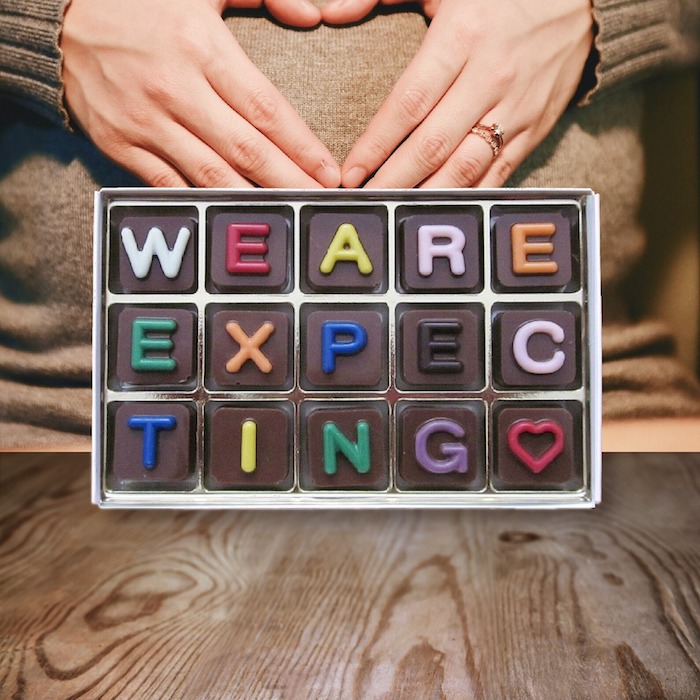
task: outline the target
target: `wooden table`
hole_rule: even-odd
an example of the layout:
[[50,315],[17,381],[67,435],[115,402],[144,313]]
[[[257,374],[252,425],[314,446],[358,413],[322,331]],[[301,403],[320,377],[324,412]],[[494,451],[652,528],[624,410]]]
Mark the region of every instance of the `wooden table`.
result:
[[88,455],[0,454],[0,697],[5,698],[378,698],[691,699],[700,697],[700,457],[693,455],[607,455],[604,465],[603,504],[593,512],[442,511],[372,512],[243,512],[101,511],[89,503]]

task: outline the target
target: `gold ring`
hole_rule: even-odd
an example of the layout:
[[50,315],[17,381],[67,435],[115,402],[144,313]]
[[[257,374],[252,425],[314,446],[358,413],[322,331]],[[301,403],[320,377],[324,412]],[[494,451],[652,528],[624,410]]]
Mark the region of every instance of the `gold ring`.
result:
[[478,122],[470,131],[484,139],[488,143],[492,150],[494,159],[496,158],[503,146],[503,140],[505,133],[503,127],[499,124],[495,123],[489,126]]

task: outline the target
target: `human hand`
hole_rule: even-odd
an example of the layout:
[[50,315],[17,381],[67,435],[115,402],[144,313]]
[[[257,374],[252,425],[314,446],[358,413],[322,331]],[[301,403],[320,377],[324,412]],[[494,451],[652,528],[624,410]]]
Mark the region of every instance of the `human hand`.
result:
[[[246,56],[220,16],[226,7],[258,7],[263,0],[119,0],[72,0],[66,12],[61,41],[66,106],[73,118],[103,153],[152,186],[250,187],[254,184],[270,187],[337,187],[341,170],[329,152],[280,93]],[[297,26],[312,26],[320,22],[320,13],[309,0],[267,0],[266,6],[280,21]]]
[[[567,107],[580,82],[593,39],[593,19],[589,0],[501,0],[433,0],[422,3],[427,15],[434,14],[423,44],[341,166],[344,187],[357,187],[373,174],[365,186],[380,188],[429,187],[502,186],[518,165],[545,139]],[[323,20],[334,23],[354,21],[377,5],[379,0],[335,0],[322,9]],[[470,130],[477,124],[502,124],[505,130],[504,144],[496,158],[488,141]],[[395,0],[382,0],[384,4],[394,4]]]

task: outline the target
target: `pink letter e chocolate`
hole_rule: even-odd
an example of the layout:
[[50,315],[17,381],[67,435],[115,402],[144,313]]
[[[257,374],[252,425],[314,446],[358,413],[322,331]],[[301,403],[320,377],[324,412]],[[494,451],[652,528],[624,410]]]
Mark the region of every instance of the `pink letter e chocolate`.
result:
[[137,189],[104,189],[96,195],[94,363],[93,500],[103,507],[237,508],[591,507],[600,500],[600,299],[597,196],[588,190],[251,190],[247,191]]

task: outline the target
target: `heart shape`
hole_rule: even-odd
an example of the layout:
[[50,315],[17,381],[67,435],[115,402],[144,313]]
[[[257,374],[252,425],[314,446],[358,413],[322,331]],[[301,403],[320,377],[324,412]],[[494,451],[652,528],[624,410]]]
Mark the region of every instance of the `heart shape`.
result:
[[[512,424],[507,430],[507,439],[509,448],[526,467],[535,474],[539,474],[564,450],[564,432],[560,425],[551,420],[542,420],[535,422],[527,420],[519,420]],[[524,433],[539,435],[546,433],[552,434],[554,438],[553,444],[539,456],[532,455],[520,442],[520,436]]]

